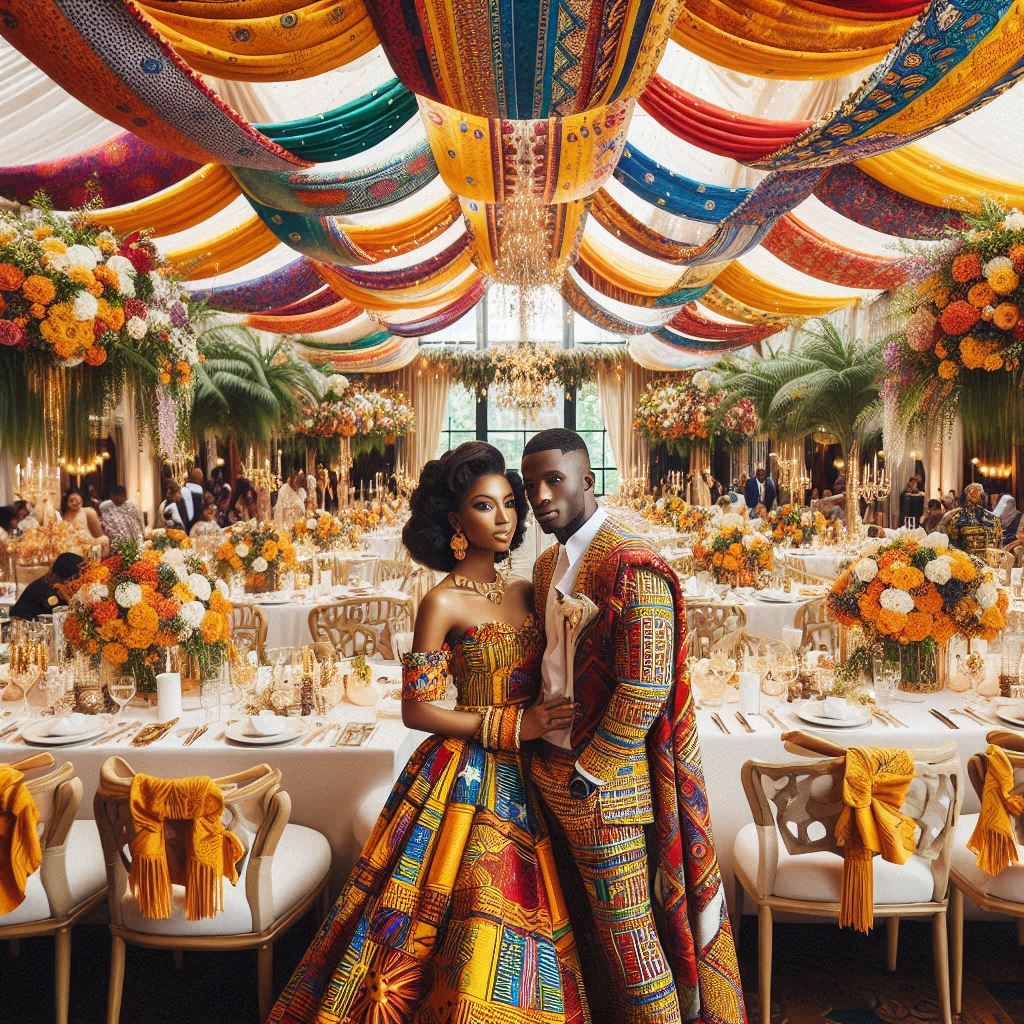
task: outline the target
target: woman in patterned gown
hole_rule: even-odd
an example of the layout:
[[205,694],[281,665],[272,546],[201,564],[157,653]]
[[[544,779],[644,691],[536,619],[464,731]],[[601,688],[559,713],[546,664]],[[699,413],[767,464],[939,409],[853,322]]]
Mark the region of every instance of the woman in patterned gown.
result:
[[[413,652],[403,658],[403,719],[408,727],[433,733],[414,753],[395,785],[345,887],[270,1015],[271,1024],[582,1024],[590,1022],[575,943],[540,813],[524,782],[518,745],[570,724],[573,708],[563,699],[536,705],[543,636],[532,616],[532,585],[497,574],[495,565],[523,540],[527,506],[519,474],[507,472],[500,452],[483,442],[467,442],[424,467],[402,538],[416,561],[449,573],[423,600],[417,615]],[[450,673],[459,697],[454,711],[440,706]]]

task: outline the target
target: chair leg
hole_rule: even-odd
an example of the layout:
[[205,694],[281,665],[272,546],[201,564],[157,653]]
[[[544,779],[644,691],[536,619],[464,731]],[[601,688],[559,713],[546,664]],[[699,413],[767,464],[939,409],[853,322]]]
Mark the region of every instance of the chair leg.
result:
[[952,1024],[950,997],[949,956],[947,940],[947,922],[946,911],[944,910],[932,917],[933,951],[938,1001],[942,1024]]
[[953,1014],[960,1015],[962,1008],[963,961],[963,892],[953,884],[950,888],[949,902],[951,918],[951,1005]]
[[325,883],[318,899],[319,916],[322,921],[326,917],[330,910],[330,888],[328,883]]
[[111,958],[108,995],[107,1024],[119,1024],[120,1017],[125,964],[125,942],[117,936],[112,936],[111,943]]
[[887,931],[887,971],[892,972],[896,971],[898,953],[900,919],[897,917],[890,917],[886,919]]
[[55,1016],[56,1024],[67,1024],[68,1020],[71,958],[71,928],[62,928],[55,932],[55,984]]
[[760,1024],[770,1024],[771,1014],[771,991],[772,945],[773,932],[772,921],[772,912],[770,907],[760,906],[758,910],[758,968],[760,1011]]
[[744,890],[738,876],[734,872],[733,881],[733,897],[731,918],[731,922],[734,940],[734,944],[738,946],[742,920],[742,915],[744,903]]
[[1017,919],[1017,942],[1019,946],[1024,946],[1024,917],[1022,917]]
[[273,946],[271,942],[257,947],[257,983],[259,1018],[261,1022],[266,1021],[272,1007],[273,983]]
[[8,941],[9,953],[14,959],[20,955],[20,939],[10,939]]
[[173,958],[175,969],[180,971],[183,967],[183,950],[179,949],[175,949],[173,952]]

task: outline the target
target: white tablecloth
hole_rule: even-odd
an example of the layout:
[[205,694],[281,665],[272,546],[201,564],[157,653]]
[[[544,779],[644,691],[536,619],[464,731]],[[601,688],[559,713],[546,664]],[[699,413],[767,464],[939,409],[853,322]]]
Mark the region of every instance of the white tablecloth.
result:
[[[283,604],[267,604],[255,602],[266,614],[268,622],[267,648],[294,647],[313,642],[308,625],[309,614],[315,608],[343,598],[363,598],[382,597],[407,598],[405,593],[392,589],[377,589],[357,593],[346,587],[336,587],[329,594],[316,598],[302,594]],[[232,597],[235,604],[254,603],[252,598]]]
[[826,549],[802,548],[786,550],[785,556],[793,565],[817,576],[823,576],[831,579],[838,577],[841,565],[855,557],[851,552]]

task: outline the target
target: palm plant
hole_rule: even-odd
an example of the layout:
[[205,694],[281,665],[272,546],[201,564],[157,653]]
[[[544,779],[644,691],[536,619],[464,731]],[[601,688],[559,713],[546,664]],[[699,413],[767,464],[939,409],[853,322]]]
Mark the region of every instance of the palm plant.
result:
[[241,448],[248,446],[265,447],[274,436],[281,436],[300,418],[304,401],[314,401],[317,393],[315,382],[316,371],[308,364],[294,356],[287,341],[280,339],[269,347],[263,348],[256,333],[240,324],[220,321],[208,314],[200,313],[197,318],[198,349],[204,359],[195,380],[191,419],[192,434],[197,440],[209,432],[233,441]]
[[[742,397],[753,401],[761,426],[782,441],[800,441],[812,431],[823,430],[836,438],[848,467],[855,470],[861,449],[877,429],[881,416],[882,342],[845,341],[831,322],[821,318],[805,326],[799,346],[792,352],[745,360],[724,362],[717,367],[725,395],[718,412],[718,419]],[[847,502],[847,514],[850,521],[856,513],[856,502]]]

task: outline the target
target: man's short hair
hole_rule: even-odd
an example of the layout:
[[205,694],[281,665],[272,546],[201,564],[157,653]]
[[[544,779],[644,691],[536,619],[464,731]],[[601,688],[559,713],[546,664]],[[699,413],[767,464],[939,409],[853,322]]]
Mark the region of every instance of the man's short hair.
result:
[[123,485],[114,485],[111,489],[111,495],[114,496],[127,495],[127,488]]
[[574,431],[562,428],[550,428],[539,432],[527,442],[523,452],[524,457],[541,451],[560,450],[563,454],[575,451],[584,451],[589,461],[589,450],[583,438]]

